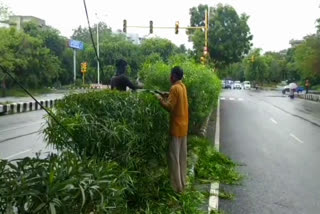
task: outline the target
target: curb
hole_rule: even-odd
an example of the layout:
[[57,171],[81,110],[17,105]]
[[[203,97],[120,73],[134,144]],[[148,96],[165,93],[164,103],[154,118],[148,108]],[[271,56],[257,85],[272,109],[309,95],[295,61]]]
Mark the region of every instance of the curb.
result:
[[82,89],[80,90],[89,89],[109,89],[112,87],[109,85],[105,85],[103,86],[97,86],[83,87],[71,87],[69,88],[73,90],[77,90]]
[[[38,110],[41,110],[41,106],[37,103],[34,101],[30,102],[23,102],[0,105],[0,116],[3,115],[13,114],[26,112]],[[40,100],[39,103],[41,103],[44,107],[49,108],[53,107],[59,100],[60,99],[51,99],[49,100]]]
[[[211,214],[209,213],[213,210],[218,210],[219,198],[219,183],[217,182],[213,182],[215,183],[211,183],[210,188],[210,195],[209,200],[208,213]],[[217,108],[216,124],[215,137],[215,147],[217,151],[219,151],[220,143],[220,99],[218,99]]]
[[298,94],[298,98],[309,100],[317,102],[320,102],[320,95],[312,94]]

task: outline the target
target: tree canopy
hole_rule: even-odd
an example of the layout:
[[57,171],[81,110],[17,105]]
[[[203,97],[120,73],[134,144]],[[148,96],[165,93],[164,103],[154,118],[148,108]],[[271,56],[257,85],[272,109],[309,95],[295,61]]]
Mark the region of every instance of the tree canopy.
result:
[[[206,5],[200,5],[197,7],[190,8],[190,26],[204,26],[205,14],[205,10],[209,10],[209,29],[208,42],[210,58],[216,65],[218,67],[223,67],[232,63],[240,62],[249,51],[251,47],[251,41],[253,37],[250,32],[250,29],[247,23],[249,16],[242,14],[239,16],[235,9],[231,6],[227,5],[218,4],[217,7],[209,7]],[[199,59],[203,52],[204,42],[204,30],[189,30],[187,32],[193,44],[195,50],[195,54]]]

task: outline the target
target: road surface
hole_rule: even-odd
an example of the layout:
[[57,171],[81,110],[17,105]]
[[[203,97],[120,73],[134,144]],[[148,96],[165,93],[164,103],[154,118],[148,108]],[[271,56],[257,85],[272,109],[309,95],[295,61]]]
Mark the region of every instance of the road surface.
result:
[[6,159],[11,160],[28,156],[33,158],[36,154],[36,153],[41,151],[43,157],[49,152],[54,152],[55,150],[51,148],[46,146],[43,134],[40,133],[43,129],[45,122],[44,118],[45,113],[42,109],[37,111],[29,112],[17,114],[1,116],[0,119],[0,159]]
[[220,151],[226,154],[240,164],[239,170],[245,177],[241,186],[233,186],[221,185],[222,190],[234,193],[236,197],[235,201],[220,200],[219,209],[231,214],[310,214],[316,214],[320,213],[320,131],[320,103],[299,99],[291,100],[277,92],[270,92],[234,90],[224,90],[221,96],[221,122]]

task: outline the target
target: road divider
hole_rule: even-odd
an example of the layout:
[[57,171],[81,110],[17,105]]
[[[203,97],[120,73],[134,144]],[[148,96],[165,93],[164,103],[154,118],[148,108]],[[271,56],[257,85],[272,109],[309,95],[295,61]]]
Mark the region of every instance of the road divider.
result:
[[313,101],[320,102],[320,95],[314,94],[298,94],[298,96],[299,98]]
[[[3,115],[19,113],[33,111],[37,110],[41,110],[41,106],[39,104],[34,101],[32,102],[23,102],[0,105],[0,116]],[[48,100],[40,100],[39,102],[46,108],[51,108],[61,99],[52,99]]]

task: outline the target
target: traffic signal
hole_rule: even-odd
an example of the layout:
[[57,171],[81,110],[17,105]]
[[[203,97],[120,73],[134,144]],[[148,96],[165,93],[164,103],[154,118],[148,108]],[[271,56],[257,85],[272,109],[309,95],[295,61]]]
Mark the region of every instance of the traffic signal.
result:
[[208,50],[206,46],[204,48],[203,55],[206,56],[208,55]]
[[123,32],[126,33],[127,31],[127,20],[123,20]]
[[153,32],[153,21],[150,21],[149,26],[150,26],[149,33],[152,34]]
[[82,73],[86,73],[87,71],[88,63],[86,62],[82,62],[81,65],[81,71]]
[[251,60],[252,64],[255,60],[255,56],[253,55],[252,55]]
[[176,21],[175,26],[175,34],[178,34],[179,30],[179,21]]
[[200,59],[201,63],[204,64],[206,63],[206,61],[205,57],[202,56]]

